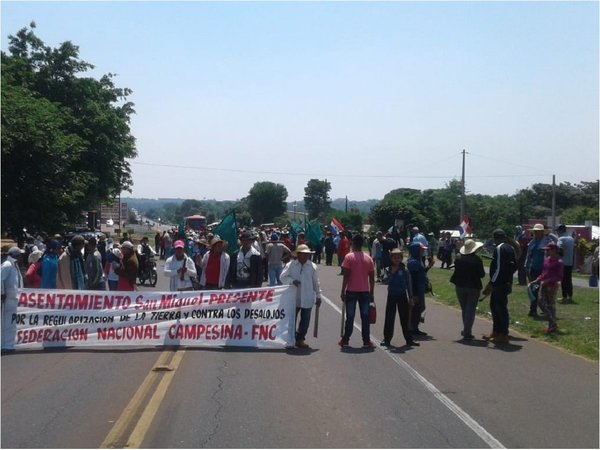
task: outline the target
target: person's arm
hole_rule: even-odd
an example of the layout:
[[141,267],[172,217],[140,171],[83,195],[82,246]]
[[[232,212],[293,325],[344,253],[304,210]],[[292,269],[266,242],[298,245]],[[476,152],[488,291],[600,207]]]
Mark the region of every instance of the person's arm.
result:
[[174,277],[178,276],[178,273],[176,269],[174,269],[173,264],[174,258],[172,257],[167,260],[164,267],[164,271],[163,272],[165,276],[173,278]]
[[197,272],[195,264],[192,258],[186,257],[186,274],[190,277],[195,277],[197,276]]

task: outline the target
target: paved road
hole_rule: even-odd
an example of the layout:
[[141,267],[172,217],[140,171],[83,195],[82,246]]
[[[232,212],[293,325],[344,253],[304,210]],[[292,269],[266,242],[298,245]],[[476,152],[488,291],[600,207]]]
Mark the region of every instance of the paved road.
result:
[[[598,364],[568,354],[543,343],[525,339],[498,348],[479,340],[468,344],[457,341],[461,320],[458,311],[429,300],[425,329],[430,335],[419,348],[366,351],[360,350],[360,333],[355,329],[350,350],[341,352],[337,344],[340,324],[339,295],[341,280],[335,267],[321,266],[320,273],[325,300],[321,309],[319,339],[309,339],[311,350],[188,349],[60,350],[16,353],[2,356],[2,448],[32,448],[122,446],[157,448],[258,448],[318,447],[323,448],[470,448],[493,447],[560,448],[598,448]],[[378,284],[376,294],[380,320],[371,331],[377,343],[381,337],[385,287]],[[474,331],[477,336],[490,330],[490,322],[477,318]],[[136,398],[143,386],[149,389],[137,405]],[[160,276],[158,289],[166,289],[166,280]],[[158,366],[176,369],[171,371],[152,371]],[[123,426],[123,432],[114,438],[114,429]],[[392,344],[402,344],[397,332]]]

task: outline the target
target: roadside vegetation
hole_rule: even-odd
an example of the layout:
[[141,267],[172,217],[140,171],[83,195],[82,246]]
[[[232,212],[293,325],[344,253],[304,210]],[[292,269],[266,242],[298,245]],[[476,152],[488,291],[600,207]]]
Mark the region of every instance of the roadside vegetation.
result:
[[[525,286],[520,286],[515,283],[509,299],[510,329],[516,331],[525,336],[547,342],[570,352],[598,362],[599,356],[599,289],[574,287],[574,304],[556,304],[559,332],[549,335],[544,335],[543,330],[547,323],[543,315],[534,318],[528,317],[529,303]],[[453,271],[433,268],[428,273],[435,295],[429,299],[460,309],[455,293],[454,285],[448,281]],[[479,303],[477,314],[491,320],[491,314],[489,306],[489,297]]]

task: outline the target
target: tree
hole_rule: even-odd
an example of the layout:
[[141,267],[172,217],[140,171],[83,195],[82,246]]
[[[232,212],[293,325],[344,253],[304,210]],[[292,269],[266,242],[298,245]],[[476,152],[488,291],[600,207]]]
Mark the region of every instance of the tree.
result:
[[318,218],[320,214],[323,214],[329,212],[331,201],[329,197],[329,192],[331,189],[331,185],[327,180],[322,181],[315,179],[310,179],[304,189],[305,193],[304,200],[305,208],[309,215],[310,219]]
[[179,208],[181,216],[185,217],[196,214],[201,214],[202,210],[202,202],[193,199],[189,199],[183,201]]
[[105,75],[99,80],[82,76],[92,65],[78,58],[79,48],[68,41],[53,49],[45,45],[34,33],[35,23],[31,23],[30,28],[23,28],[15,36],[9,35],[9,51],[1,53],[2,71],[1,137],[2,143],[1,187],[2,191],[2,229],[20,230],[24,225],[31,230],[62,231],[67,224],[76,222],[82,212],[114,198],[123,190],[128,190],[132,183],[129,164],[125,159],[136,157],[134,137],[130,134],[130,115],[134,113],[133,104],[126,101],[131,90],[115,88],[112,74]]
[[288,195],[287,189],[283,185],[270,182],[256,182],[250,190],[247,198],[248,208],[253,220],[255,224],[259,224],[267,222],[273,222],[275,218],[282,215],[286,210],[286,206],[285,201]]

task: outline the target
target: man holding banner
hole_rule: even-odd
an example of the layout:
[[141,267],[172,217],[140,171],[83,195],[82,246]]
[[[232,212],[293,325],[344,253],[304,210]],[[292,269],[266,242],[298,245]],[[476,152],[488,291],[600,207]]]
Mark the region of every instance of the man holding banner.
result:
[[296,347],[301,348],[305,348],[310,347],[305,342],[305,338],[309,328],[312,310],[312,306],[316,303],[318,309],[321,303],[321,293],[320,284],[317,271],[317,266],[309,260],[310,256],[314,253],[306,244],[300,244],[295,251],[297,258],[286,265],[280,277],[283,284],[292,285],[296,287],[296,316],[300,313],[300,321],[296,333]]

